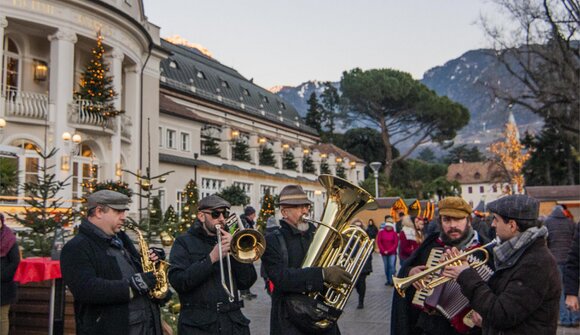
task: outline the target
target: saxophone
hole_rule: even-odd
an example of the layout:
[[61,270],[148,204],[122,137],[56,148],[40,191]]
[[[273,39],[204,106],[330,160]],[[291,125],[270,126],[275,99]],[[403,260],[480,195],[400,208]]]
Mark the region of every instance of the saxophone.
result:
[[137,234],[139,247],[141,256],[141,263],[144,272],[153,272],[157,280],[155,287],[149,292],[149,297],[156,299],[163,299],[167,295],[168,289],[168,279],[167,275],[169,264],[167,261],[161,260],[154,262],[150,261],[148,253],[149,247],[142,234],[137,228],[135,222],[125,222],[124,226],[129,229],[134,231]]

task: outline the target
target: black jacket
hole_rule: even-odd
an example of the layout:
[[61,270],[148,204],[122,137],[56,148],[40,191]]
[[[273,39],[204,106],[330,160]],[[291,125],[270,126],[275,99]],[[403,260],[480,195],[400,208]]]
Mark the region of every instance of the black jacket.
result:
[[241,216],[240,214],[240,219],[244,227],[244,228],[248,228],[252,229],[256,228],[255,226],[255,222],[251,220],[244,214],[242,214]]
[[573,242],[567,259],[566,266],[563,277],[564,288],[564,293],[567,295],[578,295],[579,286],[580,278],[580,259],[579,255],[580,251],[580,224],[576,224],[576,229]]
[[566,263],[566,260],[572,244],[576,224],[572,220],[565,216],[561,207],[557,206],[545,220],[544,224],[548,230],[547,246],[555,258],[558,264],[562,265]]
[[[316,229],[312,224],[306,232],[302,232],[280,219],[280,232],[284,238],[288,253],[288,266],[285,266],[284,256],[277,236],[273,233],[266,235],[266,249],[262,259],[262,265],[265,269],[268,277],[274,284],[274,291],[272,295],[272,303],[270,325],[270,334],[276,335],[295,334],[303,334],[287,318],[287,313],[284,301],[287,294],[292,293],[316,292],[324,289],[322,268],[302,268],[301,266],[310,245]],[[336,325],[323,334],[340,334]]]
[[0,305],[8,305],[14,302],[16,297],[17,284],[13,280],[15,273],[20,262],[20,258],[18,244],[14,242],[14,244],[6,256],[0,258]]
[[463,293],[469,300],[473,309],[481,315],[483,320],[483,335],[502,334],[556,334],[558,317],[559,301],[561,293],[561,286],[556,261],[548,250],[544,238],[539,238],[531,244],[511,267],[499,270],[494,273],[487,284],[483,282],[474,269],[464,270],[457,279]]
[[[87,227],[91,223],[84,220],[79,229],[79,233],[63,247],[61,255],[61,270],[64,282],[70,289],[74,297],[75,317],[77,334],[113,334],[126,335],[129,331],[129,314],[130,288],[128,280],[123,279],[123,275],[115,257],[107,254],[110,242],[98,236]],[[141,271],[140,256],[133,243],[123,231],[116,235],[123,241],[124,247],[131,256],[135,268]],[[155,321],[160,324],[160,319]],[[156,313],[157,318],[160,313]],[[156,304],[154,308],[158,309]]]
[[[220,261],[212,264],[209,255],[211,251],[217,243],[217,237],[208,235],[203,228],[201,222],[197,221],[187,232],[176,239],[171,250],[170,257],[169,281],[173,288],[178,292],[181,305],[181,312],[179,318],[179,334],[249,334],[249,321],[240,311],[241,303],[236,295],[235,303],[229,303],[227,294],[221,284]],[[249,289],[258,278],[253,264],[241,264],[231,257],[231,262],[234,281],[234,289]],[[218,312],[218,303],[229,311]],[[224,260],[225,277],[227,282],[228,275]]]

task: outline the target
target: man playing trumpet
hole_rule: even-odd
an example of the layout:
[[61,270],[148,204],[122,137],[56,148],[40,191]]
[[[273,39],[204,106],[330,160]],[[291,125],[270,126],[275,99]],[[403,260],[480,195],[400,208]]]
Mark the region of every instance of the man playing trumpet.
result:
[[[427,237],[417,250],[404,262],[398,275],[399,279],[412,276],[426,270],[428,262],[436,255],[443,255],[443,250],[454,247],[459,250],[466,250],[479,247],[487,242],[472,229],[471,222],[471,216],[472,208],[466,201],[458,197],[447,197],[438,203],[440,232],[434,233]],[[410,334],[425,335],[423,334],[437,335],[459,334],[459,323],[463,321],[451,320],[442,314],[441,310],[437,309],[438,301],[431,295],[444,287],[439,287],[431,292],[423,289],[421,281],[417,280],[406,291],[405,297],[401,297],[397,292],[394,293],[391,323],[392,327],[391,334],[403,335]],[[468,332],[477,332],[479,329],[469,329]],[[436,261],[444,261],[442,257]]]

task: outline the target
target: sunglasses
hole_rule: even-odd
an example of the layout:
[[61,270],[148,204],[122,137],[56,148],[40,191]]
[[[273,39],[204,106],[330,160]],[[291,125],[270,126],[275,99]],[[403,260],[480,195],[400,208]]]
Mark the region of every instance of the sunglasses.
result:
[[208,214],[210,214],[213,219],[217,219],[221,216],[219,215],[223,215],[224,218],[228,218],[230,214],[230,212],[226,210],[224,211],[212,210],[211,212],[203,211],[203,213]]

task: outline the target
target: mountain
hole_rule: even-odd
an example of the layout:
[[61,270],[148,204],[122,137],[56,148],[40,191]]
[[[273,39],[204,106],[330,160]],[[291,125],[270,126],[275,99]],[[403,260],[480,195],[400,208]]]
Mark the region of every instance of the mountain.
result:
[[[509,110],[505,102],[495,99],[490,89],[491,84],[505,90],[522,90],[522,85],[511,77],[505,68],[497,59],[492,50],[480,49],[467,52],[459,57],[427,71],[420,81],[441,96],[446,96],[469,109],[471,118],[469,124],[459,132],[458,136],[455,140],[456,144],[473,144],[484,147],[500,135],[509,116]],[[301,116],[305,117],[308,107],[306,102],[312,92],[322,93],[323,86],[321,82],[315,81],[308,81],[296,87],[283,86],[278,88],[278,95],[295,106]],[[516,106],[512,111],[522,134],[527,130],[536,131],[541,128],[542,120],[539,116]],[[339,81],[334,84],[339,86]]]

